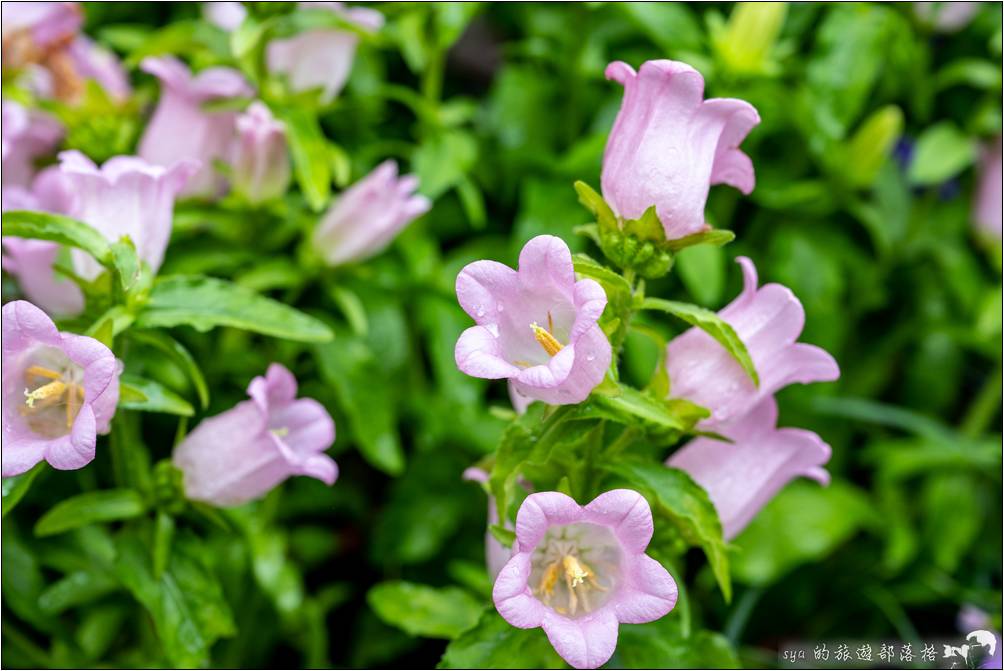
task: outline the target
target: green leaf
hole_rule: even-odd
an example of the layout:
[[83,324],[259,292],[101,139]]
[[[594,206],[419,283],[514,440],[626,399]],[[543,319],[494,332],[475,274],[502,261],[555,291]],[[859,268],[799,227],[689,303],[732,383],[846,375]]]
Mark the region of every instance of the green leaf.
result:
[[752,585],[769,585],[798,565],[820,561],[840,545],[851,538],[863,524],[869,523],[874,513],[865,494],[851,485],[837,481],[824,488],[811,482],[796,481],[785,488],[758,514],[744,532],[733,541],[744,550],[735,557],[733,570],[737,579]]
[[311,111],[300,107],[289,107],[275,110],[278,117],[285,122],[288,142],[298,183],[311,209],[317,213],[328,204],[332,179],[329,146],[316,117]]
[[194,408],[185,400],[169,389],[157,382],[132,375],[122,375],[120,379],[120,395],[119,406],[128,409],[149,412],[158,412],[183,416],[194,416]]
[[721,524],[716,511],[706,492],[685,471],[656,464],[620,460],[605,466],[607,470],[623,479],[632,487],[644,495],[652,505],[656,518],[672,524],[687,543],[702,547],[726,601],[731,600],[731,587],[728,558]]
[[137,341],[155,348],[172,360],[185,372],[195,388],[200,404],[203,409],[207,408],[209,403],[209,389],[200,367],[186,348],[180,343],[162,331],[151,331],[135,330],[130,334],[130,338]]
[[111,244],[109,248],[112,262],[118,276],[122,289],[127,292],[135,286],[140,276],[141,268],[134,244],[128,236],[123,236],[118,241]]
[[708,416],[708,411],[689,402],[678,399],[661,399],[623,384],[617,384],[615,393],[593,393],[581,408],[581,416],[608,419],[629,426],[640,425],[650,430],[678,432],[682,433],[691,430],[696,422]]
[[143,328],[170,327],[188,324],[202,332],[221,326],[237,328],[285,339],[308,342],[325,342],[333,339],[333,334],[324,323],[293,308],[234,284],[219,279],[197,276],[170,276],[157,281],[154,285],[148,302],[137,318],[136,326]]
[[732,326],[726,322],[715,312],[690,304],[650,297],[644,299],[641,305],[642,309],[660,310],[679,318],[686,322],[703,330],[725,348],[738,362],[753,381],[755,385],[759,385],[759,378],[753,362],[745,345],[736,333]]
[[55,615],[80,605],[90,603],[119,588],[118,583],[112,578],[101,573],[90,571],[77,571],[67,575],[51,585],[39,595],[39,606],[44,612]]
[[10,211],[2,213],[2,235],[53,241],[86,251],[101,263],[106,264],[111,260],[110,245],[102,234],[87,224],[63,215],[30,211]]
[[583,181],[575,181],[574,186],[579,198],[579,202],[591,212],[596,218],[596,223],[603,228],[617,228],[617,218],[613,211],[600,194],[596,192],[593,188]]
[[666,242],[667,247],[675,252],[692,246],[704,244],[719,247],[731,242],[735,238],[735,234],[731,231],[720,229],[710,229],[672,240]]
[[458,130],[448,130],[433,136],[422,143],[415,152],[412,159],[413,168],[420,180],[420,191],[431,199],[435,199],[450,189],[460,184],[474,167],[478,157],[478,144],[471,132]]
[[682,616],[674,612],[656,621],[639,625],[625,624],[620,627],[617,649],[607,668],[638,669],[642,668],[663,669],[669,668],[686,669],[734,669],[741,668],[737,654],[725,637],[718,633],[704,630],[693,632],[688,636],[684,635],[681,620]]
[[145,514],[146,506],[142,498],[134,490],[120,489],[89,492],[77,495],[59,502],[38,520],[34,529],[35,536],[47,536],[61,533],[94,523],[130,519]]
[[565,662],[557,655],[541,628],[520,629],[508,624],[491,606],[484,611],[476,625],[459,636],[448,645],[437,667],[441,669],[468,669],[491,668],[524,669],[559,669],[566,668]]
[[26,472],[15,476],[3,478],[2,485],[2,514],[0,517],[5,517],[20,501],[29,490],[33,481],[46,466],[45,462],[41,462]]
[[477,600],[466,591],[456,587],[436,588],[404,581],[382,582],[370,589],[367,595],[367,601],[376,614],[386,623],[399,628],[414,636],[453,639],[476,624],[481,614],[482,607]]
[[955,176],[974,162],[977,157],[977,145],[974,139],[964,134],[951,121],[944,121],[926,129],[918,139],[908,173],[910,182],[915,185],[929,185],[941,183]]
[[726,273],[724,253],[720,248],[712,245],[698,245],[681,250],[676,256],[676,265],[680,278],[690,295],[703,306],[713,306],[720,303],[724,292]]

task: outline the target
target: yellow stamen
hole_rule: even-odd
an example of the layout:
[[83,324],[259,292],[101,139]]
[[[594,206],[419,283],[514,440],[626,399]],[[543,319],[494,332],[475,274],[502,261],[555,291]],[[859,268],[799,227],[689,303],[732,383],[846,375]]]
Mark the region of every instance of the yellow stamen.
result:
[[574,556],[566,555],[562,561],[566,576],[566,579],[570,582],[569,587],[572,588],[579,586],[588,578],[593,574],[584,564],[579,562]]
[[553,356],[563,349],[563,345],[553,336],[551,332],[535,323],[530,324],[536,340],[542,346],[549,356]]
[[71,385],[68,391],[66,407],[66,424],[67,428],[71,428],[76,415],[76,409],[75,407],[77,394],[76,393],[76,385]]
[[62,375],[58,372],[42,366],[34,365],[25,370],[25,376],[36,376],[54,380],[61,379]]
[[559,566],[558,562],[554,562],[546,568],[544,574],[541,578],[538,588],[538,593],[542,593],[545,598],[545,603],[548,603],[553,595],[554,589],[559,576]]
[[[49,401],[50,399],[57,400],[65,393],[67,385],[58,379],[30,392],[26,388],[24,392],[26,399],[25,403],[28,408],[35,408],[35,401]],[[51,402],[44,405],[51,404]]]

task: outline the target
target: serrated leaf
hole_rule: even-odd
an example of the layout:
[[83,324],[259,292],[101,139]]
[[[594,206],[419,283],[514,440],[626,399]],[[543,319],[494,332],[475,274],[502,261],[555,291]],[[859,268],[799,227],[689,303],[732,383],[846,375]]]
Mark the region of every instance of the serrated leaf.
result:
[[735,234],[731,231],[720,229],[710,229],[672,240],[666,242],[667,247],[673,251],[678,251],[685,248],[701,244],[706,244],[714,246],[721,246],[730,242],[735,239]]
[[383,582],[371,588],[367,594],[367,601],[376,614],[386,623],[399,628],[414,636],[453,639],[477,623],[482,609],[481,604],[467,592],[457,587],[436,588],[404,581]]
[[243,329],[275,337],[306,342],[325,342],[334,338],[331,330],[322,322],[300,311],[235,284],[214,278],[198,276],[169,276],[158,280],[154,285],[147,303],[137,318],[136,326],[142,328],[169,327],[185,325],[204,331],[221,326]]
[[661,465],[623,460],[605,465],[607,470],[625,480],[629,486],[643,494],[652,505],[656,518],[673,525],[687,543],[702,547],[726,601],[731,600],[731,584],[729,574],[729,562],[721,524],[713,504],[705,491],[685,471]]
[[29,211],[10,211],[2,213],[2,235],[52,241],[86,251],[98,261],[105,265],[111,262],[110,245],[102,234],[87,224],[72,218],[57,214]]
[[498,615],[493,607],[487,607],[475,626],[454,639],[447,647],[437,667],[441,669],[479,669],[483,668],[532,669],[540,668],[553,669],[566,668],[565,662],[557,655],[541,628],[521,629],[512,626]]
[[617,384],[616,393],[606,394],[594,393],[581,407],[580,413],[582,417],[590,417],[610,420],[629,426],[640,425],[650,430],[669,431],[682,433],[691,430],[695,423],[709,415],[707,410],[688,402],[683,404],[675,403],[676,399],[661,399],[628,386]]
[[737,361],[758,387],[759,378],[754,364],[745,345],[736,333],[732,326],[726,322],[716,313],[698,306],[680,302],[648,297],[641,304],[642,309],[660,310],[679,318],[688,323],[701,329],[713,338],[727,350]]
[[119,406],[128,409],[149,412],[157,412],[183,416],[194,416],[194,408],[185,400],[169,389],[157,382],[132,375],[122,375],[120,379],[120,395]]
[[62,500],[41,517],[35,525],[34,532],[36,536],[47,536],[61,533],[94,523],[123,520],[138,517],[146,512],[146,504],[135,490],[119,489],[88,492]]

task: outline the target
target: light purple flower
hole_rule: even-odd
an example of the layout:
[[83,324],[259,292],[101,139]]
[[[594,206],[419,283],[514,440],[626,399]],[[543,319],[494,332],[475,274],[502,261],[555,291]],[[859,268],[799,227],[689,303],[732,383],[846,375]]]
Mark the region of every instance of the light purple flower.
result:
[[793,428],[776,429],[777,405],[774,397],[766,397],[748,413],[717,428],[719,433],[735,442],[729,443],[707,437],[699,437],[689,442],[670,457],[666,465],[684,470],[707,491],[718,513],[726,541],[734,538],[773,497],[789,482],[796,477],[810,477],[825,485],[829,483],[829,474],[823,467],[829,460],[832,450],[818,435],[810,431]]
[[[182,161],[169,168],[152,165],[137,157],[119,156],[111,158],[99,168],[88,158],[78,151],[67,151],[60,154],[60,169],[70,186],[73,196],[70,214],[97,229],[110,241],[117,241],[121,236],[128,235],[134,244],[140,259],[148,263],[154,272],[160,267],[171,233],[174,202],[176,196],[196,170],[197,164],[192,161]],[[72,258],[77,274],[86,279],[93,279],[103,271],[102,266],[86,252],[73,249]]]
[[952,1],[952,2],[912,2],[915,15],[932,25],[937,32],[948,33],[956,32],[968,25],[979,10],[981,2]]
[[980,229],[999,240],[1002,238],[1002,218],[1004,218],[1004,198],[1002,192],[1004,177],[1002,170],[1002,137],[998,136],[984,147],[978,171],[978,184],[974,206],[974,219]]
[[64,470],[81,468],[95,458],[96,435],[107,433],[118,402],[121,365],[107,347],[95,339],[70,333],[60,333],[50,318],[38,308],[26,301],[14,301],[2,306],[2,389],[3,399],[2,458],[2,475],[6,477],[23,473],[44,459],[55,468]]
[[181,195],[186,196],[212,197],[220,195],[225,187],[226,179],[214,169],[213,161],[217,160],[226,161],[229,156],[237,113],[233,111],[207,112],[202,106],[208,102],[248,96],[254,93],[238,70],[224,67],[209,68],[193,76],[188,67],[174,57],[144,58],[140,68],[161,80],[161,96],[157,107],[144,132],[139,145],[139,156],[150,163],[165,167],[171,166],[182,160],[198,160],[201,166],[198,172],[186,186]]
[[560,238],[545,235],[532,238],[521,251],[518,272],[496,261],[482,260],[466,265],[457,276],[456,289],[459,303],[477,324],[462,333],[456,344],[455,359],[459,369],[469,375],[489,379],[509,379],[515,391],[526,397],[554,405],[573,404],[583,401],[603,379],[611,362],[611,345],[597,323],[606,305],[606,296],[600,284],[588,279],[576,281],[569,247]]
[[72,41],[66,51],[73,64],[77,75],[84,79],[94,80],[112,99],[123,100],[131,94],[131,88],[127,74],[122,64],[115,54],[107,49],[98,45],[82,34]]
[[601,183],[604,198],[617,215],[625,219],[638,219],[653,205],[669,241],[706,230],[704,211],[710,185],[726,183],[748,195],[755,186],[753,163],[738,147],[749,132],[760,120],[756,109],[745,101],[734,99],[703,99],[704,79],[697,70],[681,62],[659,60],[645,62],[638,72],[622,61],[613,62],[606,68],[606,77],[625,86],[624,99],[608,140],[604,156]]
[[265,376],[253,378],[247,390],[251,398],[220,414],[202,421],[175,449],[173,459],[175,466],[183,472],[185,493],[189,499],[224,507],[239,505],[263,495],[293,475],[309,475],[331,486],[338,476],[337,464],[323,452],[335,441],[335,425],[321,403],[309,398],[296,399],[297,383],[292,373],[280,364],[272,363]]
[[[342,89],[348,79],[359,38],[356,33],[346,30],[318,28],[305,31],[286,39],[272,40],[267,47],[267,62],[270,73],[285,76],[292,91],[299,92],[314,89],[321,89],[321,103],[330,103]],[[366,30],[375,31],[382,27],[385,18],[379,11],[359,7],[347,8],[340,2],[299,2],[300,9],[324,9],[339,15],[345,20]]]
[[745,345],[761,378],[758,388],[733,357],[709,335],[695,327],[676,337],[667,345],[667,368],[670,380],[670,397],[687,399],[710,410],[712,415],[699,426],[711,429],[724,422],[743,416],[787,384],[836,380],[839,376],[839,369],[833,357],[819,347],[796,342],[804,326],[804,309],[789,288],[771,283],[757,289],[757,274],[753,261],[742,256],[737,261],[743,268],[744,287],[740,296],[719,312],[719,316],[732,326]]
[[[485,543],[486,565],[489,576],[494,581],[512,554],[511,550],[502,545],[490,530],[491,525],[499,524],[498,513],[496,499],[489,494],[488,499],[487,524],[488,528],[485,533]],[[463,480],[484,484],[488,482],[489,476],[487,472],[477,467],[469,467],[463,473]],[[504,527],[511,530],[511,525],[507,519]]]
[[515,543],[512,556],[498,576],[493,589],[493,600],[498,611],[511,625],[521,628],[542,627],[556,652],[575,668],[597,668],[608,660],[616,648],[619,623],[646,623],[666,615],[675,605],[678,593],[675,581],[661,564],[644,553],[653,535],[653,518],[647,501],[635,491],[620,489],[605,492],[584,507],[560,492],[544,492],[528,495],[517,514]]
[[[78,314],[84,308],[84,296],[76,284],[55,274],[53,266],[61,248],[56,242],[5,236],[2,238],[3,254],[3,269],[15,277],[21,290],[27,299],[51,315],[70,316]],[[33,210],[64,214],[68,212],[71,195],[63,175],[54,165],[38,173],[30,190],[17,186],[3,188],[0,207],[4,210]]]
[[212,1],[202,3],[203,16],[210,23],[226,31],[236,30],[243,22],[247,15],[247,10],[241,2],[231,1]]
[[398,176],[398,165],[392,160],[387,160],[344,192],[325,214],[313,235],[314,244],[327,264],[333,266],[364,260],[382,251],[406,225],[429,210],[432,203],[424,196],[415,193],[419,180],[413,175]]
[[236,136],[233,160],[233,188],[244,196],[249,202],[258,203],[278,197],[285,193],[291,178],[291,165],[287,147],[284,123],[276,120],[266,105],[259,101],[254,101],[246,112],[238,116],[236,122]]
[[63,135],[63,127],[54,119],[37,111],[29,111],[14,101],[4,100],[0,106],[2,114],[2,176],[4,189],[14,186],[30,187],[35,171],[35,161],[40,157],[50,153],[55,149]]
[[22,35],[28,38],[29,44],[21,47],[41,51],[71,39],[77,34],[83,24],[83,17],[78,3],[72,2],[5,2],[0,9],[0,19],[3,27],[2,36],[5,47],[14,39]]

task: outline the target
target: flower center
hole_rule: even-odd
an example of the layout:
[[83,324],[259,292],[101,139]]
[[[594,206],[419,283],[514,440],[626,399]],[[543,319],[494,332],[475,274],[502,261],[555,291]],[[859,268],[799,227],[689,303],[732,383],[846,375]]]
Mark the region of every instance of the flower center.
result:
[[63,436],[69,433],[83,404],[85,393],[81,382],[82,370],[59,353],[63,365],[45,365],[37,363],[26,368],[23,375],[26,386],[23,392],[24,400],[19,410],[31,430],[45,438],[54,438]]
[[533,322],[530,326],[534,334],[535,339],[543,348],[549,356],[553,356],[559,352],[564,347],[552,334],[554,328],[553,323],[553,319],[550,312],[548,312],[548,328],[546,329]]
[[542,603],[561,615],[574,618],[594,611],[605,603],[618,582],[620,555],[619,545],[608,528],[586,523],[575,524],[552,528],[534,551],[531,569],[530,584],[534,594]]

